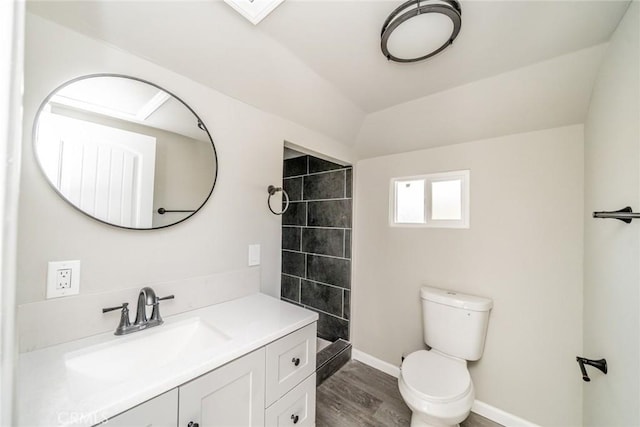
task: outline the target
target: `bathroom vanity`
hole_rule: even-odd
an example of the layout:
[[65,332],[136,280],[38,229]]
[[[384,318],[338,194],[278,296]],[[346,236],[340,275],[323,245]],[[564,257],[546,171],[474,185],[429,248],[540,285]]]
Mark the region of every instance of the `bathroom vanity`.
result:
[[124,336],[118,336],[108,333],[21,354],[18,376],[18,426],[92,426],[108,420],[109,426],[205,426],[209,427],[235,425],[250,426],[315,425],[316,313],[301,308],[259,293],[166,318],[162,326]]

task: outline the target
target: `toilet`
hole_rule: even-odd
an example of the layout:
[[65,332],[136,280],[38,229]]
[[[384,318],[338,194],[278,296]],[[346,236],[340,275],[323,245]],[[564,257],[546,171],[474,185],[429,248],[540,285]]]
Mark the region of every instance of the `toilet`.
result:
[[475,396],[473,384],[467,368],[467,361],[479,360],[483,353],[490,311],[493,305],[491,299],[430,287],[422,287],[420,291],[425,344],[432,350],[421,350],[409,354],[402,363],[398,380],[399,390],[406,404],[412,410],[411,427],[444,427],[457,426],[469,415]]

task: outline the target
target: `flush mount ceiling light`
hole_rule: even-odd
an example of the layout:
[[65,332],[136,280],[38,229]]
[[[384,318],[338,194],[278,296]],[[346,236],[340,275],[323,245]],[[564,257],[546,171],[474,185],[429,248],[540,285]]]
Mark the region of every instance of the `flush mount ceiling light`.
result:
[[392,12],[384,23],[381,34],[381,48],[384,55],[388,60],[399,62],[416,62],[430,57],[440,52],[450,45],[457,36],[461,27],[461,7],[457,0],[409,0],[401,5]]
[[256,25],[285,0],[223,0],[239,13],[249,20],[252,24]]

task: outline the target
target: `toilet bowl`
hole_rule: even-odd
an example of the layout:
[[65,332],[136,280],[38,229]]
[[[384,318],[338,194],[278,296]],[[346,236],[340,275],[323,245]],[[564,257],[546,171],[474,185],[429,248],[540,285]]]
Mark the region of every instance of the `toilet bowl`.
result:
[[492,299],[456,293],[446,290],[428,287],[423,287],[420,292],[423,310],[423,322],[425,342],[432,350],[419,350],[408,355],[403,361],[398,380],[399,391],[407,406],[412,410],[411,427],[455,427],[469,415],[475,396],[473,383],[467,368],[467,360],[478,360],[482,356],[488,324],[489,313],[493,305]]
[[398,382],[400,392],[406,404],[412,411],[411,427],[443,427],[456,426],[468,416],[475,397],[473,385],[464,360],[450,358],[435,351],[422,350],[411,354],[406,357],[402,365]]

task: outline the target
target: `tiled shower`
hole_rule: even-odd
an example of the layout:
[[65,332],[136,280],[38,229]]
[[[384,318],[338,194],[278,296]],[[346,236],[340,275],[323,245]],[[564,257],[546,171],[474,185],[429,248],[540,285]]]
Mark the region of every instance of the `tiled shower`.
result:
[[284,160],[283,188],[287,191],[291,202],[289,208],[282,217],[282,279],[281,298],[319,312],[318,337],[334,342],[339,339],[349,341],[349,323],[351,276],[352,192],[352,168],[307,155],[302,155]]

